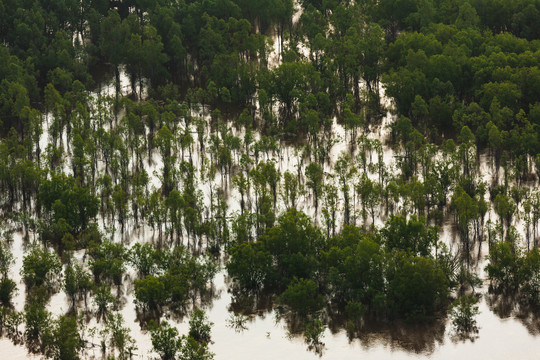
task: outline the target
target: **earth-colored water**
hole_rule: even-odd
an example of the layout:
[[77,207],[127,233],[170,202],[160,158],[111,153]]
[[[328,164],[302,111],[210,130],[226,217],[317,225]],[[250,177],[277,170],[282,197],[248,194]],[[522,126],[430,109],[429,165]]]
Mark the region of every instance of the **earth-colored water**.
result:
[[[215,353],[215,359],[316,359],[319,355],[323,359],[413,359],[422,358],[445,359],[540,359],[540,319],[532,317],[527,318],[512,311],[504,311],[504,304],[495,301],[487,292],[487,283],[478,291],[483,295],[479,304],[480,313],[477,317],[479,331],[473,339],[461,340],[456,338],[449,320],[441,320],[429,325],[417,326],[395,323],[365,327],[359,338],[350,340],[344,330],[327,328],[322,339],[324,346],[320,354],[309,350],[301,335],[290,335],[284,320],[277,321],[272,312],[260,314],[249,319],[246,330],[239,332],[230,326],[231,312],[231,298],[225,273],[222,269],[216,276],[214,282],[214,300],[205,309],[209,319],[213,323],[211,351]],[[122,290],[123,307],[120,311],[138,347],[135,358],[144,359],[153,358],[149,333],[140,328],[133,300],[133,293],[130,281],[125,281]],[[17,282],[19,290],[13,302],[17,311],[24,310],[25,292],[19,271],[25,251],[22,234],[15,232],[12,247],[15,263],[9,276]],[[380,126],[371,128],[366,134],[368,138],[380,140],[383,145],[383,155],[381,159],[373,153],[373,162],[383,161],[389,171],[395,171],[394,160],[395,151],[386,144],[388,133],[387,126],[393,118],[388,113]],[[278,151],[261,155],[262,159],[273,159],[282,174],[286,169],[296,174],[298,162],[298,149],[294,145],[281,143]],[[334,121],[331,133],[338,142],[332,147],[324,171],[329,172],[340,153],[349,150],[349,145],[344,141],[348,136],[343,127]],[[28,354],[26,348],[12,344],[9,339],[0,338],[0,359],[26,359],[36,357]],[[143,226],[123,235],[118,232],[112,237],[118,240],[122,238],[132,244],[136,242],[151,241],[153,231]],[[146,169],[151,178],[150,184],[157,189],[160,185],[159,174],[163,165],[157,151],[152,154],[152,162],[146,162]],[[56,315],[65,313],[70,306],[63,292],[52,297],[47,309]],[[457,251],[459,240],[448,220],[441,230],[441,238],[453,251]],[[481,179],[490,182],[495,173],[486,154],[480,154],[478,167]],[[197,184],[204,194],[204,202],[207,207],[210,202],[210,187],[222,187],[222,178],[219,171],[212,181]],[[484,269],[488,247],[486,243],[480,249],[473,249],[476,255],[475,268],[480,277],[485,279]],[[225,187],[228,194],[229,215],[239,211],[240,194],[226,182]],[[312,217],[316,215],[313,206],[313,199],[309,193],[300,197],[297,207]],[[187,318],[179,319],[173,318],[168,321],[178,327],[180,333],[186,333],[188,329]],[[193,145],[193,164],[200,170],[201,155]],[[85,357],[101,358],[101,351],[97,348],[86,352]],[[379,210],[374,223],[379,227],[386,219]],[[48,142],[46,125],[44,135],[39,143],[44,150]],[[129,90],[127,77],[123,73],[121,89]],[[232,133],[243,139],[243,131],[230,126]],[[102,88],[103,93],[111,94],[115,88],[110,85]],[[523,223],[518,218],[513,224],[523,233]],[[98,328],[102,325],[93,320],[87,326]],[[495,213],[491,210],[487,217],[497,221]],[[281,199],[278,204],[278,212],[285,208]],[[70,172],[68,158],[65,164],[66,172]],[[82,260],[83,252],[76,254],[77,260]],[[383,97],[384,105],[389,106],[389,101]],[[368,175],[375,180],[378,176],[372,173]],[[260,140],[260,135],[255,133],[255,140]],[[131,268],[128,276],[135,277]],[[98,337],[92,342],[100,343]]]
[[[277,321],[273,313],[258,314],[248,320],[246,330],[238,332],[229,325],[231,296],[228,290],[226,275],[223,270],[216,275],[214,283],[215,295],[212,304],[205,309],[209,318],[213,322],[212,333],[213,344],[209,347],[215,354],[215,359],[273,359],[277,358],[292,359],[313,359],[320,356],[324,359],[384,359],[390,357],[398,359],[422,358],[453,359],[461,357],[495,359],[537,359],[540,349],[539,326],[525,324],[539,320],[522,320],[513,315],[502,317],[495,314],[488,304],[487,284],[480,290],[483,294],[477,319],[479,331],[473,340],[462,341],[455,338],[451,325],[448,320],[436,322],[426,326],[415,326],[393,323],[372,327],[368,326],[358,339],[350,340],[344,330],[325,330],[322,340],[325,344],[320,354],[309,350],[301,335],[290,335],[283,320]],[[140,328],[133,300],[132,285],[125,281],[122,298],[124,305],[121,312],[138,347],[136,358],[144,359],[153,357],[149,334]],[[16,260],[10,275],[18,283],[19,291],[14,300],[15,308],[21,312],[24,308],[24,285],[19,274],[25,250],[21,233],[15,233],[12,248]],[[278,153],[270,152],[267,157],[276,161],[276,166],[282,172],[288,170],[296,172],[297,160],[295,146],[282,144]],[[0,352],[8,359],[20,359],[34,357],[29,355],[24,347],[14,345],[4,337],[0,342]],[[52,297],[47,309],[57,315],[67,312],[69,305],[64,294],[60,293]],[[137,241],[151,241],[153,232],[144,226],[122,236],[132,244]],[[159,155],[154,152],[151,164],[147,162],[147,171],[152,177],[151,184],[156,187],[161,186],[157,176],[162,166]],[[448,221],[442,229],[441,238],[456,251],[458,240],[451,225]],[[382,125],[369,132],[368,137],[377,138],[384,144],[388,133],[386,126],[391,118],[390,113],[384,120]],[[342,151],[347,151],[348,145],[341,141],[332,148],[325,170],[330,171],[336,159]],[[239,193],[227,185],[229,214],[239,210]],[[483,269],[488,248],[486,243],[477,253],[477,271],[481,277],[485,277]],[[493,176],[493,171],[488,164],[489,159],[483,154],[479,168],[483,179],[487,181]],[[309,214],[314,216],[313,199],[307,194],[299,200],[299,208]],[[394,149],[383,144],[383,159],[389,169],[393,169]],[[177,326],[181,333],[187,333],[187,319],[168,319]],[[332,133],[338,139],[346,138],[345,131],[341,125],[334,123]],[[208,206],[210,184],[199,184],[205,195],[205,202]],[[85,356],[99,358],[102,352],[97,348],[88,352]],[[219,187],[222,183],[219,172],[211,185]],[[201,155],[194,151],[194,166],[198,167]],[[384,222],[382,211],[375,220],[378,226]],[[93,319],[87,326],[102,326]],[[231,127],[233,132],[241,137],[244,133]],[[488,216],[495,220],[497,216],[492,212]],[[84,253],[80,252],[76,256],[80,261]],[[114,237],[118,240],[122,237],[118,232]],[[375,154],[372,161],[380,161]],[[283,209],[284,205],[280,202],[278,209]],[[98,337],[92,342],[100,343]],[[48,141],[44,137],[43,146]],[[131,269],[130,277],[135,276]],[[256,140],[261,137],[255,133]]]

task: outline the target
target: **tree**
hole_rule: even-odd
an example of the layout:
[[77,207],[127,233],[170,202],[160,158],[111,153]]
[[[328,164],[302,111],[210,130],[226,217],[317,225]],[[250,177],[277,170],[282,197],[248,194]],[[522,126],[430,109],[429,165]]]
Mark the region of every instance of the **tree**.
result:
[[31,301],[25,305],[24,319],[25,321],[25,339],[30,350],[35,352],[39,351],[43,351],[46,345],[52,323],[51,314],[45,307],[45,299],[35,292],[32,296]]
[[409,256],[402,254],[396,257],[392,265],[391,275],[389,276],[388,293],[389,308],[393,313],[411,320],[422,320],[431,318],[445,303],[449,293],[447,276],[437,265],[435,261],[429,258]]
[[453,309],[450,315],[454,327],[458,334],[462,336],[467,334],[476,330],[476,320],[475,318],[479,313],[477,302],[478,302],[477,298],[472,294],[470,295],[465,295],[454,301],[452,304]]
[[336,187],[332,185],[328,184],[324,186],[324,207],[322,211],[325,221],[327,228],[327,237],[330,237],[330,233],[335,237],[336,223],[336,215],[338,203],[338,192]]
[[118,214],[118,220],[121,226],[121,232],[124,232],[125,223],[128,217],[128,200],[129,202],[128,196],[129,196],[126,190],[119,184],[113,187],[112,198],[116,213]]
[[273,197],[274,209],[275,211],[277,204],[277,189],[280,179],[281,175],[275,166],[275,163],[270,161],[265,163],[262,165],[261,174],[266,180],[271,189]]
[[520,276],[522,280],[520,285],[522,295],[526,302],[534,306],[538,306],[540,303],[540,251],[536,248],[531,249],[533,250],[527,252],[523,260],[520,272]]
[[472,221],[479,216],[479,207],[475,198],[473,198],[458,185],[455,190],[452,199],[452,207],[455,209],[461,234],[462,242],[464,242],[466,246],[467,255],[469,254],[470,242],[470,226]]
[[155,275],[161,256],[161,251],[157,249],[152,243],[146,242],[144,243],[137,243],[133,245],[129,252],[128,257],[130,263],[137,269],[139,277],[145,277],[149,275]]
[[79,353],[83,346],[83,342],[80,335],[76,316],[64,315],[59,317],[59,319],[54,322],[50,336],[45,346],[45,353],[47,357],[57,360],[75,360],[80,359]]
[[93,301],[97,308],[97,315],[98,321],[102,317],[106,319],[108,314],[112,308],[116,306],[118,300],[112,295],[110,287],[106,285],[102,285],[100,286],[96,286],[94,290],[94,296]]
[[108,316],[105,329],[103,331],[104,336],[109,336],[108,343],[112,350],[112,354],[114,357],[116,350],[118,353],[118,359],[122,360],[126,360],[132,357],[133,353],[137,348],[135,344],[135,340],[131,337],[129,328],[123,327],[123,318],[121,314],[117,313],[113,313]]
[[100,244],[93,244],[88,251],[90,256],[89,266],[94,276],[95,282],[100,285],[102,282],[113,283],[116,285],[121,285],[123,275],[125,271],[126,250],[122,244],[118,243],[113,243],[109,241],[105,241]]
[[127,22],[122,22],[118,12],[114,10],[110,10],[107,16],[101,22],[101,36],[99,41],[100,51],[108,60],[114,69],[115,75],[115,81],[116,97],[118,101],[118,95],[120,91],[120,75],[119,66],[124,62],[125,56],[124,45],[129,31]]
[[245,204],[246,206],[245,201],[246,192],[248,191],[249,183],[248,179],[242,174],[244,173],[239,173],[239,174],[233,177],[232,182],[233,180],[233,185],[237,188],[241,196],[240,205],[241,214],[244,214]]
[[176,355],[182,350],[183,343],[183,339],[179,337],[178,330],[174,327],[170,326],[168,322],[164,321],[158,326],[150,327],[151,338],[153,349],[160,357],[163,360],[172,360],[176,359]]
[[341,233],[333,239],[334,245],[324,254],[325,264],[328,268],[328,281],[331,286],[331,294],[338,303],[345,305],[345,309],[351,320],[359,320],[365,311],[378,316],[384,307],[385,280],[386,260],[384,254],[384,248],[368,235],[363,233],[361,229],[348,224],[343,229]]
[[[289,125],[287,122],[291,120],[296,111],[295,106],[305,95],[305,93],[311,89],[316,90],[318,86],[319,79],[319,75],[310,63],[304,62],[284,62],[272,71],[271,76],[271,86],[272,92],[275,96],[283,105],[283,109],[285,125]],[[295,132],[294,123],[285,129]]]
[[238,284],[242,289],[251,290],[258,290],[274,278],[274,272],[272,268],[272,259],[269,253],[259,244],[253,244],[243,243],[235,246],[229,251],[230,259],[226,264],[227,272]]
[[294,279],[289,285],[285,291],[280,295],[279,300],[282,303],[290,307],[294,311],[303,317],[307,316],[308,314],[312,314],[322,309],[324,305],[324,299],[322,295],[318,293],[318,286],[313,280],[303,279]]
[[143,29],[143,37],[141,53],[144,67],[144,73],[150,80],[150,84],[155,87],[164,77],[167,73],[164,65],[168,60],[168,56],[163,51],[164,46],[160,35],[158,35],[156,29],[151,25],[146,25]]
[[27,291],[29,291],[34,287],[38,287],[45,286],[46,289],[54,292],[54,288],[60,280],[62,268],[57,256],[54,252],[47,249],[43,249],[38,247],[33,247],[23,260],[23,265],[21,270],[21,274],[25,283]]
[[197,308],[192,314],[189,323],[190,326],[188,336],[193,339],[200,344],[209,344],[211,341],[211,328],[213,323],[208,321],[207,317],[203,311]]
[[293,208],[279,216],[276,226],[269,228],[259,238],[259,242],[262,243],[263,248],[270,253],[275,270],[278,276],[270,280],[270,285],[276,286],[281,289],[292,281],[294,277],[309,279],[313,277],[317,267],[317,255],[325,247],[325,242],[319,228],[313,226],[309,217],[303,213]]
[[27,88],[19,82],[10,81],[6,79],[2,79],[0,82],[0,102],[1,100],[0,113],[3,118],[2,122],[0,123],[4,129],[9,130],[10,127],[17,127],[20,132],[22,126],[18,126],[16,121],[12,121],[18,118],[21,124],[25,113],[24,109],[30,105],[30,101]]
[[88,292],[90,291],[93,285],[90,274],[79,264],[73,264],[69,263],[65,270],[64,282],[63,287],[66,294],[70,298],[72,303],[72,306],[74,309],[77,299],[83,298],[86,302]]
[[338,180],[340,184],[340,188],[343,195],[344,207],[344,223],[349,225],[350,221],[350,188],[349,183],[353,176],[356,170],[352,164],[352,159],[347,153],[341,153],[335,164],[335,171],[338,177]]
[[382,191],[381,186],[378,182],[373,181],[364,173],[360,179],[360,181],[357,187],[360,197],[362,204],[362,211],[365,221],[366,215],[366,207],[371,215],[372,221],[372,226],[375,226],[375,211],[376,206],[380,204],[380,195]]
[[437,243],[438,237],[436,232],[427,229],[423,218],[418,218],[413,216],[407,221],[405,216],[397,216],[391,215],[381,232],[386,247],[390,250],[397,250],[408,251],[423,256],[430,256],[432,247]]
[[519,284],[519,256],[515,247],[511,242],[496,242],[490,246],[488,258],[489,262],[485,269],[487,271],[490,281],[494,282],[499,286],[505,288],[516,288]]
[[284,174],[283,178],[283,182],[282,191],[285,202],[287,206],[291,208],[296,207],[296,203],[299,191],[299,186],[297,178],[294,174],[287,170]]
[[16,283],[8,277],[8,274],[11,266],[14,262],[14,258],[8,246],[4,241],[0,241],[0,303],[4,306],[9,306],[11,302],[12,297],[17,288]]
[[11,305],[11,301],[17,289],[17,286],[15,282],[9,278],[3,276],[0,280],[0,302],[3,306],[8,307]]
[[315,209],[315,213],[317,213],[318,207],[318,198],[322,188],[323,182],[323,171],[320,165],[316,163],[310,163],[306,168],[306,179],[307,177],[306,185],[312,190],[314,195]]
[[165,125],[158,131],[156,137],[156,145],[159,147],[163,162],[164,166],[163,167],[162,184],[163,182],[162,190],[163,194],[167,195],[173,188],[173,179],[172,177],[173,173],[173,169],[175,146],[174,136],[170,129]]
[[61,241],[66,232],[76,236],[87,230],[92,221],[98,213],[99,207],[99,201],[97,197],[90,192],[89,188],[79,186],[73,177],[62,174],[54,174],[51,178],[43,181],[40,186],[37,196],[38,202],[49,216],[48,221],[48,225],[43,231],[43,235],[46,240],[51,240],[56,246],[62,247]]
[[169,295],[165,288],[164,282],[158,277],[150,275],[142,279],[137,279],[134,284],[135,288],[135,301],[143,310],[158,311],[165,303],[168,299]]
[[505,194],[499,192],[493,201],[494,211],[499,215],[501,223],[501,238],[504,238],[504,225],[506,225],[506,229],[508,230],[510,226],[511,222],[516,206],[513,201],[512,198]]

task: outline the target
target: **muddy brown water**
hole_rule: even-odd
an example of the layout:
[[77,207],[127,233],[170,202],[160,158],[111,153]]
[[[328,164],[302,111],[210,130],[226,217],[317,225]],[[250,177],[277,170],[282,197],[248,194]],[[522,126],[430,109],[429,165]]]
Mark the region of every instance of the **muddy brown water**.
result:
[[[212,325],[212,342],[210,349],[218,360],[235,359],[344,359],[415,359],[422,358],[445,359],[540,359],[540,320],[536,317],[511,311],[514,307],[487,293],[488,289],[487,283],[478,291],[483,295],[479,304],[480,315],[476,316],[479,332],[471,339],[462,340],[456,338],[450,321],[445,318],[428,325],[416,326],[398,323],[380,324],[366,327],[355,339],[349,339],[343,327],[331,327],[326,329],[321,340],[324,344],[320,353],[309,350],[301,335],[291,335],[284,320],[277,320],[273,312],[265,312],[251,318],[246,324],[247,329],[239,332],[230,326],[231,312],[231,298],[225,273],[222,269],[214,279],[214,300],[204,308]],[[156,354],[151,352],[150,335],[140,327],[133,301],[132,287],[127,281],[122,290],[123,307],[120,311],[138,347],[135,358],[142,359],[156,358]],[[15,310],[24,311],[24,286],[19,273],[26,250],[21,233],[14,233],[12,250],[16,260],[9,276],[18,283],[19,290],[14,300]],[[268,155],[277,161],[276,167],[283,173],[286,169],[296,173],[297,152],[292,144],[285,144],[278,152]],[[383,160],[392,170],[394,150],[385,145],[391,114],[387,115],[380,127],[374,128],[367,134],[370,139],[379,139],[383,145]],[[40,357],[28,354],[24,346],[15,345],[4,336],[0,341],[0,359],[27,359]],[[332,132],[339,141],[332,148],[324,171],[330,171],[333,163],[342,151],[347,151],[348,145],[342,140],[346,138],[344,129],[334,121]],[[65,313],[70,308],[65,296],[62,292],[52,297],[47,309],[56,315]],[[448,220],[441,229],[441,238],[452,250],[456,252],[459,240]],[[485,280],[484,268],[488,247],[485,242],[480,249],[476,248],[475,272]],[[160,171],[162,164],[156,151],[147,167],[147,171],[151,176],[151,185],[158,188],[161,184],[153,170]],[[494,177],[494,170],[488,165],[489,159],[486,154],[480,154],[479,177],[488,182]],[[151,241],[152,230],[130,232],[123,236],[132,244],[137,241]],[[229,187],[228,202],[230,214],[239,210],[239,193]],[[303,196],[299,201],[299,207],[309,215],[314,215],[311,196]],[[188,319],[167,319],[178,328],[182,335],[188,331]],[[204,192],[205,205],[209,204],[209,183],[201,182],[198,187]],[[102,358],[101,351],[96,348],[85,353],[83,358]],[[514,224],[523,235],[523,222],[517,219]],[[221,174],[217,174],[211,185],[221,185]],[[41,144],[43,150],[48,142],[46,128]],[[375,225],[380,226],[384,221],[384,217],[376,216]],[[491,210],[486,219],[497,220],[495,213]],[[195,150],[194,163],[196,167],[201,163]],[[101,327],[95,320],[91,320],[88,327]],[[127,76],[122,75],[122,89],[126,88]],[[110,94],[115,90],[111,85],[105,88]],[[75,255],[81,261],[83,255],[81,251]],[[89,340],[99,344],[99,336]],[[64,164],[69,173],[69,158]],[[118,242],[122,236],[117,233],[114,237]],[[134,277],[132,268],[128,276]],[[243,136],[240,129],[236,135]],[[383,101],[388,105],[388,100],[383,97]],[[377,174],[369,174],[375,179]],[[280,203],[278,210],[284,207]]]

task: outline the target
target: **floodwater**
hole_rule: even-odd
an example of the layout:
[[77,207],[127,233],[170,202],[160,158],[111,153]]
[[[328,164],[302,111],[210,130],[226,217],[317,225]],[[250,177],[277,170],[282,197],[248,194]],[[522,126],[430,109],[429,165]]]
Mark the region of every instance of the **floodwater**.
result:
[[[278,320],[273,312],[262,312],[250,317],[246,324],[247,329],[239,332],[230,325],[232,296],[229,290],[230,281],[222,268],[215,277],[213,284],[214,299],[204,309],[209,319],[213,323],[210,349],[215,355],[215,360],[244,359],[345,359],[451,359],[464,358],[487,359],[540,359],[540,320],[507,309],[512,308],[489,295],[487,281],[478,292],[482,294],[479,304],[480,313],[476,318],[479,331],[472,339],[456,339],[450,320],[445,319],[436,321],[432,324],[415,326],[399,323],[367,325],[356,339],[349,339],[342,327],[330,325],[324,332],[322,350],[318,352],[311,351],[301,335],[290,335],[285,319]],[[132,280],[135,276],[134,270],[130,268],[120,292],[122,305],[120,312],[138,347],[134,359],[154,359],[149,333],[141,329],[133,300]],[[224,177],[225,184],[219,171],[211,181],[199,181],[197,186],[203,193],[205,206],[210,206],[210,189],[224,188],[227,195],[228,216],[239,212],[240,195],[230,184],[230,175]],[[379,126],[370,128],[366,134],[368,138],[380,140],[383,146],[382,159],[374,152],[371,157],[374,164],[382,160],[389,173],[395,170],[395,150],[387,145],[388,128],[393,116],[388,113]],[[280,142],[277,150],[260,154],[261,159],[275,161],[276,167],[282,174],[287,170],[297,173],[299,151],[297,146]],[[26,250],[21,232],[13,235],[12,251],[16,259],[9,276],[17,283],[19,290],[13,301],[16,311],[24,310],[25,295],[24,286],[19,273]],[[344,141],[350,136],[335,120],[328,135],[338,141],[331,148],[323,170],[330,173],[340,153],[350,151],[350,145]],[[132,223],[124,236],[118,231],[110,237],[118,241],[127,241],[131,244],[152,240],[153,231],[144,225],[135,229]],[[38,357],[28,354],[24,346],[15,345],[5,337],[0,339],[0,359],[27,359]],[[163,164],[157,151],[145,163],[152,187],[159,188],[161,184],[159,178]],[[459,240],[451,223],[447,220],[442,227],[440,237],[454,252],[458,249]],[[64,294],[60,292],[51,298],[47,308],[55,315],[64,314],[70,307]],[[477,255],[473,266],[478,275],[485,280],[484,268],[489,245],[485,243],[473,250]],[[492,180],[495,173],[486,154],[480,154],[479,175],[486,183]],[[300,196],[297,207],[318,221],[313,204],[313,196],[308,192]],[[194,139],[192,150],[194,166],[200,179],[201,155],[198,150],[198,139],[195,131],[191,128]],[[188,332],[188,318],[168,318],[165,314],[165,319],[176,326],[182,335]],[[90,349],[84,354],[84,358],[102,358],[100,348]],[[380,226],[385,220],[382,209],[378,209],[375,221],[375,226]],[[244,131],[229,125],[232,134],[243,139]],[[46,123],[43,137],[39,143],[44,150],[48,141]],[[122,91],[129,90],[127,77],[122,73]],[[513,223],[523,235],[523,221],[517,218]],[[112,94],[115,86],[109,85],[102,88],[104,94]],[[88,324],[88,328],[103,326],[93,318]],[[285,209],[283,200],[279,198],[277,209],[278,213]],[[497,220],[495,213],[490,211],[486,219]],[[205,137],[207,150],[210,130],[207,126]],[[65,172],[70,172],[69,158],[64,164]],[[76,258],[83,262],[83,252],[77,252]],[[310,159],[305,159],[301,163],[301,172]],[[97,334],[91,341],[96,344],[101,341]],[[255,141],[261,140],[261,135],[254,132]],[[377,174],[369,173],[370,178],[377,180]],[[383,97],[383,102],[387,107],[390,101]],[[336,181],[326,177],[325,183]],[[362,219],[358,216],[357,225],[362,224]],[[205,119],[208,114],[198,114]],[[254,194],[250,193],[248,197],[254,199]],[[343,218],[339,214],[337,223]],[[356,201],[356,211],[360,207]],[[301,173],[300,180],[305,181]]]
[[[228,291],[229,282],[223,269],[216,276],[214,282],[214,299],[205,309],[209,319],[213,323],[211,351],[215,353],[215,359],[273,359],[277,358],[292,359],[357,359],[384,359],[390,357],[397,359],[431,358],[438,359],[454,359],[460,357],[498,359],[537,359],[540,351],[539,325],[537,319],[523,319],[510,312],[504,312],[503,316],[498,315],[491,309],[497,305],[487,293],[488,283],[481,288],[480,313],[477,317],[479,332],[471,339],[457,340],[449,320],[440,320],[428,325],[418,326],[396,323],[366,326],[357,339],[349,339],[343,328],[331,326],[325,330],[322,340],[324,346],[320,352],[310,351],[301,334],[291,335],[284,320],[277,320],[273,312],[264,312],[250,317],[246,324],[247,329],[239,332],[230,326],[231,312],[231,295]],[[150,335],[140,327],[133,301],[133,291],[130,281],[124,281],[120,297],[123,305],[120,311],[138,347],[134,358],[145,359],[156,357],[151,351]],[[14,233],[12,249],[16,260],[9,276],[18,283],[19,291],[14,300],[15,309],[21,312],[24,308],[24,287],[19,272],[26,249],[21,233]],[[281,172],[289,170],[296,174],[298,162],[295,145],[279,144],[280,150],[261,155],[261,159],[273,159]],[[383,145],[382,160],[374,153],[372,161],[384,161],[389,170],[393,169],[394,150],[385,144],[391,115],[387,114],[380,127],[373,128],[367,133],[368,137],[379,139]],[[329,172],[340,153],[349,150],[349,145],[342,140],[347,137],[344,128],[334,121],[331,134],[339,140],[331,149],[325,171]],[[123,235],[117,232],[114,237],[118,241],[122,238],[132,244],[136,242],[151,241],[153,232],[143,225]],[[10,359],[23,359],[36,357],[27,354],[25,347],[13,345],[6,337],[0,340],[0,351]],[[150,183],[156,188],[160,187],[159,175],[162,165],[160,157],[155,151],[146,169],[152,178]],[[64,294],[60,292],[51,298],[48,308],[54,315],[64,314],[70,307]],[[459,242],[451,224],[447,222],[442,228],[441,237],[455,252]],[[224,185],[228,195],[229,214],[239,211],[239,193],[231,187],[228,179]],[[223,185],[219,171],[211,183],[199,183],[198,187],[203,191],[205,206],[210,204],[210,187],[218,188]],[[312,197],[309,193],[300,197],[298,207],[310,215],[315,216]],[[484,153],[480,158],[481,178],[488,182],[494,175],[487,158]],[[477,256],[476,271],[483,278],[488,245],[484,243]],[[172,318],[167,320],[176,325],[181,333],[186,333],[188,329],[187,319]],[[200,167],[201,156],[196,149],[197,139],[195,139],[193,149],[193,161],[196,168]],[[97,347],[86,352],[85,357],[102,358],[101,350]],[[376,218],[376,225],[380,226],[385,220],[381,208]],[[231,126],[231,130],[236,136],[243,137],[243,130],[237,130]],[[88,324],[88,328],[103,326],[92,319]],[[278,205],[278,212],[285,208],[282,199]],[[78,252],[75,257],[82,262],[83,252]],[[97,336],[89,340],[97,344],[101,339]],[[127,275],[133,279],[135,273],[131,268]],[[491,211],[487,217],[496,220],[496,215]],[[517,219],[514,225],[518,227],[523,224]],[[69,159],[64,165],[67,172],[69,168]],[[255,141],[260,140],[260,135],[255,133]],[[377,174],[369,174],[375,180]],[[44,138],[42,146],[48,141]],[[210,132],[207,128],[207,139]]]

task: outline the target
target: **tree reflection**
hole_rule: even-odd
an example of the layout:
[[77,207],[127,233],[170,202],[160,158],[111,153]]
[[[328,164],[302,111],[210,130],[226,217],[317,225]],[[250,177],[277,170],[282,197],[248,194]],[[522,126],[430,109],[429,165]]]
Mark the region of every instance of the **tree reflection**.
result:
[[540,308],[529,302],[519,292],[490,287],[488,294],[486,294],[486,302],[491,311],[492,311],[501,319],[513,317],[520,321],[531,335],[536,336],[540,334]]

